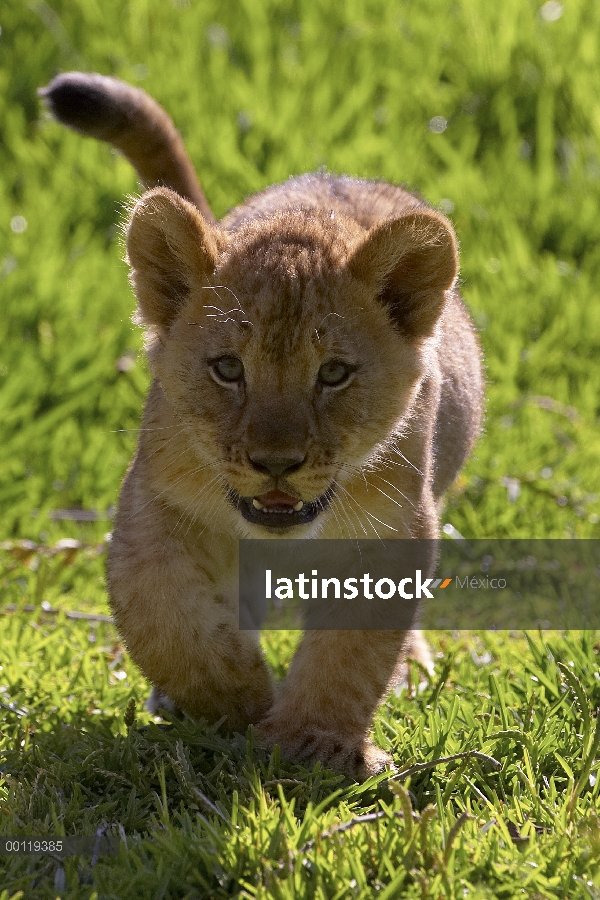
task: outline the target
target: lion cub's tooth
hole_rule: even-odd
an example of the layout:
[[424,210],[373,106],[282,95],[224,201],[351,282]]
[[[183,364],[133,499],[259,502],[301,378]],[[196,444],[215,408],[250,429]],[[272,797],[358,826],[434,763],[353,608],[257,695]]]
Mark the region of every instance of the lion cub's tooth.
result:
[[294,511],[298,512],[302,509],[304,504],[303,501],[300,500],[293,508]]
[[264,509],[263,508],[256,498],[253,498],[252,502],[255,509],[260,510]]

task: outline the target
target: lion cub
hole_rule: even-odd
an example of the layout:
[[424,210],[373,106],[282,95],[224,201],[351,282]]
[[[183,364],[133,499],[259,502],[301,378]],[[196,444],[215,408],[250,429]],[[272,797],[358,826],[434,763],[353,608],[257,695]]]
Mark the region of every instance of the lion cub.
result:
[[305,633],[282,687],[276,692],[255,635],[239,630],[237,615],[238,539],[243,538],[438,537],[438,503],[466,458],[479,431],[482,411],[482,372],[479,345],[471,322],[456,290],[459,249],[449,220],[398,186],[312,173],[266,189],[215,222],[172,120],[147,94],[113,78],[68,72],[41,92],[55,117],[68,126],[111,143],[131,161],[148,190],[133,206],[127,230],[127,258],[138,303],[136,320],[146,328],[148,359],[154,378],[146,405],[138,448],[122,488],[108,562],[108,585],[116,622],[133,659],[155,686],[150,703],[214,721],[224,716],[233,730],[257,723],[262,741],[295,760],[318,761],[361,779],[392,762],[368,737],[375,710],[415,637],[408,631],[315,631]]

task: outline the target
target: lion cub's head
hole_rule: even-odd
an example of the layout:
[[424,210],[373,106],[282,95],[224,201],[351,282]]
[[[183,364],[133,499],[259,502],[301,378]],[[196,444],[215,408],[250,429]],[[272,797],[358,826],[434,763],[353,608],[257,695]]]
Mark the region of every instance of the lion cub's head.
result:
[[[337,494],[400,433],[423,375],[445,298],[457,275],[457,248],[453,231],[444,216],[422,206],[367,232],[348,217],[294,208],[252,220],[230,233],[206,223],[194,206],[162,187],[144,195],[133,210],[127,236],[127,252],[138,302],[138,319],[147,327],[150,364],[200,463],[216,464],[240,523],[287,535],[305,533]],[[257,534],[257,529],[245,525],[241,533]]]

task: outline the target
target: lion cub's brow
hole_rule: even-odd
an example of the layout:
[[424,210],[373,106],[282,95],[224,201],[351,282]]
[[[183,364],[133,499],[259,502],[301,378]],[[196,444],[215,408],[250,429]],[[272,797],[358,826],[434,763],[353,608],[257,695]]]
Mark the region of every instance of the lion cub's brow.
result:
[[255,295],[249,296],[241,289],[235,295],[235,308],[228,307],[234,295],[230,288],[225,294],[223,286],[219,289],[220,296],[210,303],[204,303],[205,296],[195,297],[187,316],[187,327],[200,329],[192,333],[198,345],[210,345],[209,359],[217,352],[215,348],[220,346],[222,353],[229,351],[260,353],[265,362],[285,363],[304,353],[315,361],[335,356],[352,357],[349,362],[355,362],[360,341],[362,307],[351,308],[342,313],[332,308],[332,299],[337,300],[336,306],[341,307],[340,296],[336,296],[337,283],[324,295],[317,294],[310,280],[303,285],[298,279],[282,279],[275,289],[268,282]]
[[[275,360],[286,359],[297,349],[308,342],[316,345],[319,351],[342,352],[356,327],[356,310],[351,306],[353,279],[347,269],[348,246],[342,244],[339,234],[331,235],[332,223],[325,217],[326,229],[314,214],[309,217],[303,214],[299,225],[297,211],[293,211],[288,221],[280,216],[258,240],[255,234],[246,247],[243,234],[236,236],[234,249],[214,276],[218,279],[228,279],[230,293],[248,320],[258,327],[261,337],[261,347],[266,356]],[[313,232],[309,236],[296,232],[308,221]],[[290,227],[297,229],[290,236]]]

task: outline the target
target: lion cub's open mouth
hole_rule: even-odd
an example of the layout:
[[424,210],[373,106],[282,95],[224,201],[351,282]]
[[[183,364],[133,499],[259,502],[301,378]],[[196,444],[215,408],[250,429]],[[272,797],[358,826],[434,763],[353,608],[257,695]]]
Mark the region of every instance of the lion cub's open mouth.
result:
[[233,503],[247,521],[270,528],[281,529],[309,523],[327,508],[333,496],[333,492],[331,488],[314,500],[306,502],[276,489],[262,495],[254,497],[242,497],[236,492],[230,497]]

